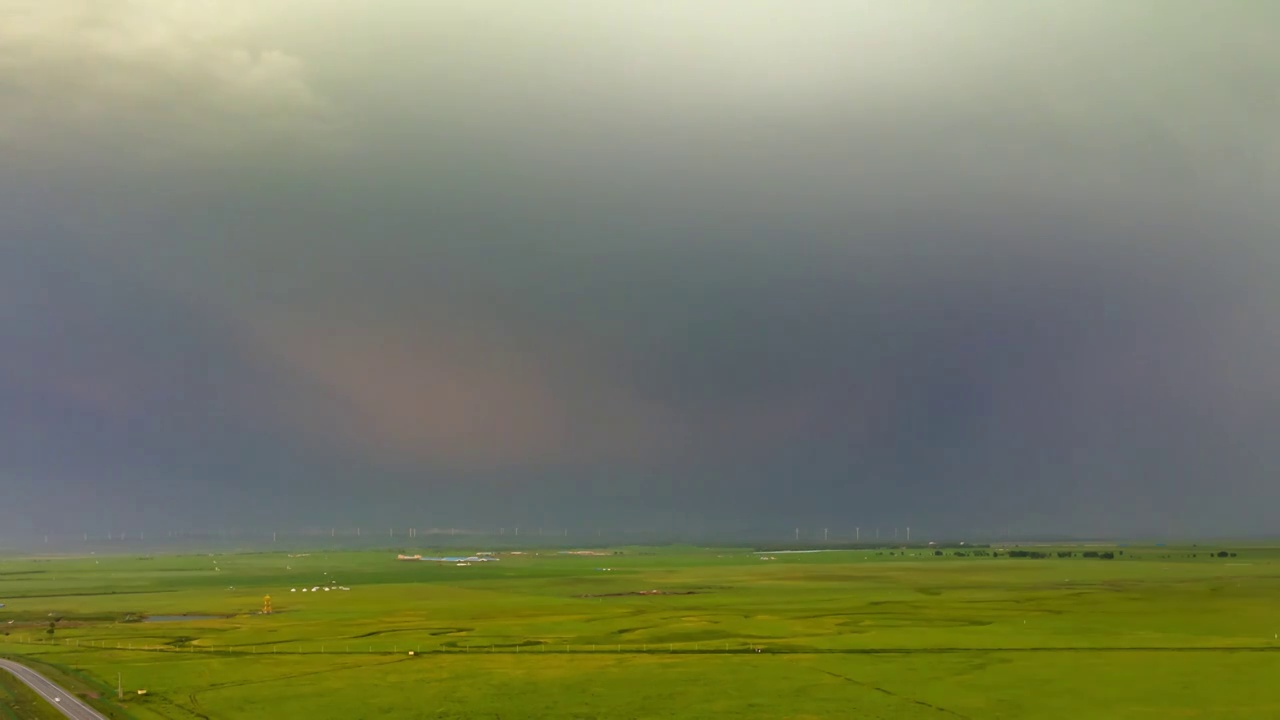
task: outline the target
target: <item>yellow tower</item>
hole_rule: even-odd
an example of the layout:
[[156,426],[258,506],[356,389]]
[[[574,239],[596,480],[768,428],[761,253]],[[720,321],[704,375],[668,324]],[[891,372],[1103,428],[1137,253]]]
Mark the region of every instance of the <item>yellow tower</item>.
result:
[[264,614],[272,614],[272,608],[271,597],[268,595],[264,596],[262,612]]

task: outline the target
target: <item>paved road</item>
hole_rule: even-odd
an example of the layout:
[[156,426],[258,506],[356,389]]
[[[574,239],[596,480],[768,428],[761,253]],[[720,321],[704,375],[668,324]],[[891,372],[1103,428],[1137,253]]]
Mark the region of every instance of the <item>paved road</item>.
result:
[[62,712],[65,716],[74,720],[107,720],[107,718],[77,698],[34,671],[18,663],[0,658],[0,670],[7,670]]

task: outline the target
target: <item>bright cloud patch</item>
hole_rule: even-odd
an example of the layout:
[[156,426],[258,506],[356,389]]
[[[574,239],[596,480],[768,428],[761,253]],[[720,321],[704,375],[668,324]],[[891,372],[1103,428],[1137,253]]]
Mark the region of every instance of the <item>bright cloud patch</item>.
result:
[[63,2],[7,0],[0,4],[0,99],[6,111],[0,119],[0,142],[30,149],[64,148],[78,142],[144,141],[148,151],[199,148],[222,150],[246,141],[249,127],[255,135],[277,136],[313,124],[325,105],[309,86],[303,61],[264,37],[248,2],[164,2],[160,0],[78,0]]

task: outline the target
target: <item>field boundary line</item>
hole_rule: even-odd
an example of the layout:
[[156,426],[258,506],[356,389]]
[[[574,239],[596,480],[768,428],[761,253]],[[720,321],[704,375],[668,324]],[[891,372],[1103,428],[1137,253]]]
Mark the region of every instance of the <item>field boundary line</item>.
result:
[[814,668],[822,673],[848,682],[869,690],[875,691],[902,701],[921,706],[965,720],[972,720],[970,717],[940,706],[934,705],[925,701],[905,696],[873,684],[820,668]]
[[998,653],[1261,653],[1280,652],[1280,644],[1248,646],[1103,646],[1091,647],[1067,646],[963,647],[958,646],[938,647],[807,648],[771,647],[766,644],[753,644],[724,648],[715,643],[703,643],[704,647],[677,647],[668,643],[633,646],[589,643],[571,644],[551,643],[524,645],[477,644],[473,646],[423,648],[406,644],[391,648],[344,649],[350,646],[333,643],[317,643],[313,648],[309,644],[289,642],[276,645],[173,646],[102,642],[98,644],[10,639],[7,644],[34,647],[64,647],[77,650],[156,653],[161,654],[200,654],[224,656],[282,656],[357,655],[372,656],[481,654],[544,655],[548,653],[562,655],[745,655],[758,654],[781,655],[886,655]]

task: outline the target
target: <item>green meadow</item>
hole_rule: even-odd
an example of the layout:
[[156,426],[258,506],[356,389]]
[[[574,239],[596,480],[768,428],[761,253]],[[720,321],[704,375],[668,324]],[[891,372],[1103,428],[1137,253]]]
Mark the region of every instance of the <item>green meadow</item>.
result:
[[[1272,718],[1280,714],[1280,551],[1261,547],[1040,548],[1049,558],[936,555],[930,549],[860,549],[760,556],[747,549],[619,548],[597,557],[534,551],[468,566],[395,560],[395,551],[10,558],[0,561],[0,653],[43,669],[114,718],[999,718]],[[0,708],[0,716],[41,717],[12,700]],[[1083,552],[1110,549],[1114,559],[1080,557]],[[264,595],[270,595],[274,613],[261,614]],[[16,692],[0,683],[0,702]]]

